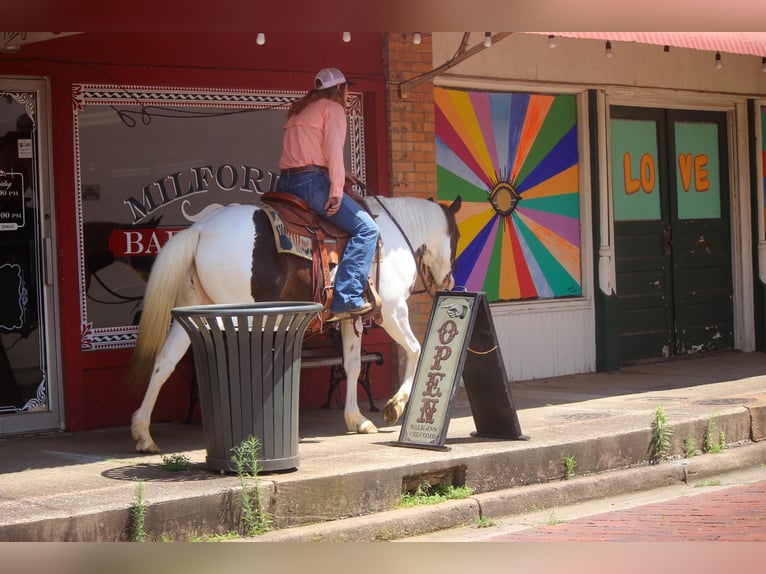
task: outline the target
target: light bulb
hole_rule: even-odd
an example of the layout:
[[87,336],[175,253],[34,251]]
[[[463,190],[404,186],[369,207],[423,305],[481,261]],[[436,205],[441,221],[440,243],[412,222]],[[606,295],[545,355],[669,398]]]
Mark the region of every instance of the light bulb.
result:
[[343,42],[347,43],[351,41],[351,36],[350,32],[343,32],[342,37]]
[[722,67],[721,55],[720,52],[716,52],[715,59],[715,69],[720,70]]
[[548,38],[548,44],[549,48],[555,48],[557,44],[556,43],[556,39],[555,35],[549,35]]
[[265,34],[262,32],[258,32],[256,38],[256,44],[260,46],[264,45],[266,41]]
[[488,48],[491,47],[492,43],[491,34],[490,32],[485,32],[485,35],[483,43],[484,47]]
[[413,35],[413,40],[412,38],[413,44],[417,45],[421,44],[422,39],[421,34],[422,33],[416,32]]
[[607,40],[605,44],[605,56],[608,58],[612,58],[613,54],[612,53],[612,48],[611,41]]

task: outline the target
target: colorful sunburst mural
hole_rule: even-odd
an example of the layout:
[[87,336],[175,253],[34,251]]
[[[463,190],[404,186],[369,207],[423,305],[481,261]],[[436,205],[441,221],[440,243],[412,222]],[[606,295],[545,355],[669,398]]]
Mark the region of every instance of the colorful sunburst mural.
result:
[[456,285],[471,291],[484,291],[489,301],[581,296],[578,153],[575,97],[571,95],[546,95],[468,91],[434,88],[438,198],[447,201],[461,195],[464,204],[457,216],[461,237],[458,247]]

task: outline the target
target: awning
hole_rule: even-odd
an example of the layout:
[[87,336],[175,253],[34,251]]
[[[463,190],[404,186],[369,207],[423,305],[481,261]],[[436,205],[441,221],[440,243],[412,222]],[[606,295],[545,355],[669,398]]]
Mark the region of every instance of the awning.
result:
[[558,37],[563,37],[587,39],[595,39],[625,42],[632,42],[691,49],[766,57],[766,32],[533,32],[537,34],[554,35]]

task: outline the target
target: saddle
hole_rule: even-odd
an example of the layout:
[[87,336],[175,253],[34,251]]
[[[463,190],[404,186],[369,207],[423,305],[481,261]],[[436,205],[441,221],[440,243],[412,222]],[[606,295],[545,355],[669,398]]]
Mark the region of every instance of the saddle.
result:
[[[261,195],[261,200],[278,213],[284,227],[282,231],[292,236],[307,239],[311,244],[312,262],[313,300],[322,304],[323,308],[320,314],[320,325],[331,316],[330,307],[334,294],[332,270],[338,265],[349,239],[348,233],[320,216],[306,204],[304,200],[290,193],[282,192],[268,192]],[[372,304],[372,309],[361,318],[378,319],[381,303],[377,287],[369,277],[362,297]],[[373,265],[379,265],[379,258],[381,250],[381,243],[379,238]],[[349,196],[369,211],[364,203],[349,194]],[[315,326],[313,322],[307,330],[307,334],[313,331]],[[379,273],[374,274],[379,278]]]

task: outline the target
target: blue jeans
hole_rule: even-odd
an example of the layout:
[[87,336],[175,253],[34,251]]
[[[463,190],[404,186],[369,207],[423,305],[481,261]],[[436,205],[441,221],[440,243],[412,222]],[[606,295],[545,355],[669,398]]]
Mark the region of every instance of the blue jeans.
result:
[[350,237],[338,266],[334,282],[334,294],[330,311],[337,313],[353,310],[364,304],[362,294],[367,282],[375,252],[379,230],[373,218],[353,199],[344,195],[339,210],[332,217],[327,217],[324,207],[328,199],[330,186],[329,174],[325,171],[315,170],[280,176],[276,187],[277,191],[287,192],[297,195],[322,217],[349,233]]

